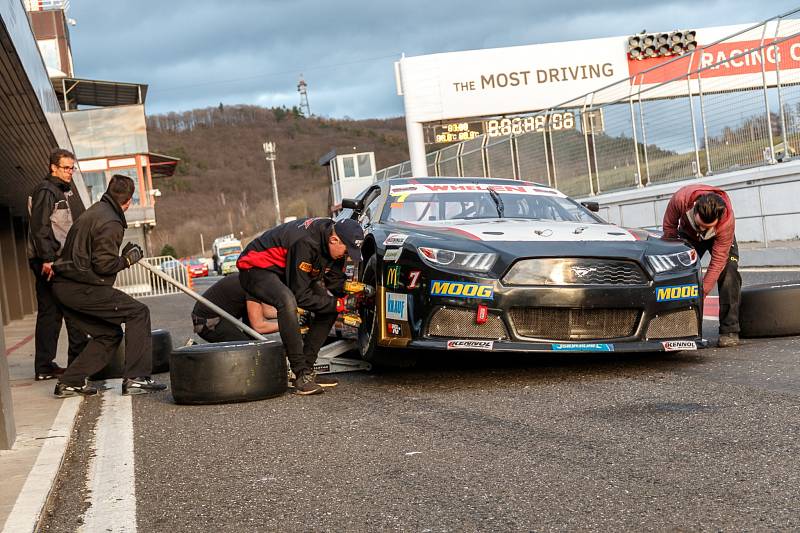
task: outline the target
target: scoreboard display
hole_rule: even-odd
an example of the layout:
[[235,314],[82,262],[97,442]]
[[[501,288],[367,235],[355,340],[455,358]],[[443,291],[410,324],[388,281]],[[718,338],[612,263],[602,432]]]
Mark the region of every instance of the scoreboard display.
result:
[[490,138],[513,134],[518,135],[531,132],[560,131],[575,129],[576,123],[575,113],[571,111],[559,111],[548,113],[541,113],[524,116],[503,117],[481,120],[462,120],[444,123],[430,123],[425,125],[426,139],[426,144],[450,144],[475,139],[481,135],[485,135]]

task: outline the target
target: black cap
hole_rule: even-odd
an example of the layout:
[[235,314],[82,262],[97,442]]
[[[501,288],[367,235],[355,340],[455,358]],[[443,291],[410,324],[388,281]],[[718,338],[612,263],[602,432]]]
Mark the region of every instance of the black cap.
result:
[[354,262],[360,262],[362,258],[360,249],[364,239],[364,232],[360,225],[354,219],[344,219],[336,222],[334,226],[334,230],[337,235],[347,247],[348,254]]

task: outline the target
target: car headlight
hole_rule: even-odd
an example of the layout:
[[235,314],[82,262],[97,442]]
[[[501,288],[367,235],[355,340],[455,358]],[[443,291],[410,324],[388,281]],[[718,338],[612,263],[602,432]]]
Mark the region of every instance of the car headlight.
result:
[[657,255],[648,255],[647,258],[650,265],[657,274],[673,270],[678,270],[690,267],[698,262],[698,255],[695,249],[691,249],[686,251],[671,254]]
[[485,272],[491,269],[497,258],[497,254],[489,252],[463,252],[427,247],[418,247],[418,251],[420,256],[424,261],[433,266],[444,266],[449,268],[472,271]]

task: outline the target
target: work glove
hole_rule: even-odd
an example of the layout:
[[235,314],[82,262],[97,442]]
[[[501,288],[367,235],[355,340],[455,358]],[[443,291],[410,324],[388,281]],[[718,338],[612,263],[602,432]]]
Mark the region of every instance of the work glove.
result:
[[353,295],[348,295],[348,296],[337,298],[336,309],[337,313],[357,313],[358,309],[359,299]]
[[127,262],[129,267],[141,260],[144,256],[142,248],[136,244],[129,242],[124,247],[122,251],[122,256]]

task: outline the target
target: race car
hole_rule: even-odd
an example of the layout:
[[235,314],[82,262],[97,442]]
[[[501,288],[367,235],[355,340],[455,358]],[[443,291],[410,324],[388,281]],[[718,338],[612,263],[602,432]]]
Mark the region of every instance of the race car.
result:
[[702,311],[701,270],[696,250],[679,240],[663,240],[648,231],[622,228],[600,219],[596,202],[579,203],[555,189],[534,183],[506,179],[437,177],[394,179],[372,185],[354,199],[344,199],[340,216],[358,219],[364,229],[363,258],[356,271],[359,280],[376,288],[374,298],[361,304],[358,343],[362,358],[377,363],[390,363],[394,357],[423,354],[414,350],[468,350],[530,352],[632,352],[695,350],[701,340]]

